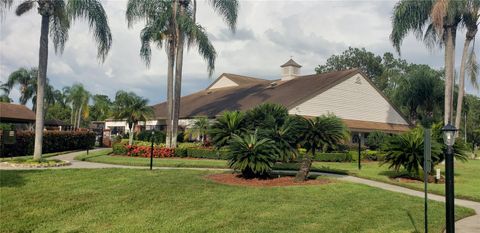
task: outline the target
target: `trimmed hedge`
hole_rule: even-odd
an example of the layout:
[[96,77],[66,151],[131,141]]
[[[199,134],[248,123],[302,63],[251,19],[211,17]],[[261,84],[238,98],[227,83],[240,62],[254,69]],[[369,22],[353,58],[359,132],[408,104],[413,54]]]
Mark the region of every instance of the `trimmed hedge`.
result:
[[[352,161],[352,156],[348,153],[321,153],[317,152],[312,160],[314,161],[321,162],[348,162]],[[297,161],[301,161],[303,157],[306,154],[302,153],[301,153],[299,157],[298,156]],[[310,154],[309,154],[310,156],[312,155]]]
[[218,159],[228,159],[228,151],[226,150],[218,150],[206,148],[186,148],[187,153],[187,157],[196,158]]
[[[43,137],[43,153],[49,153],[66,151],[70,150],[85,149],[93,148],[95,141],[95,132],[88,132],[56,131],[45,131]],[[16,143],[12,145],[4,145],[4,153],[2,153],[3,157],[33,155],[35,137],[34,132],[30,131],[18,131],[16,137]]]

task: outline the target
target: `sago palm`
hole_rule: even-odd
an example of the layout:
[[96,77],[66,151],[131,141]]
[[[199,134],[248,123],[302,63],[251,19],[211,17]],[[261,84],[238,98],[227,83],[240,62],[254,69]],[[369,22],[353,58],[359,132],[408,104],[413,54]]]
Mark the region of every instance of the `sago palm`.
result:
[[[312,119],[306,119],[307,123],[306,121],[304,132],[302,136],[303,146],[307,151],[302,160],[300,168],[295,178],[296,181],[303,181],[307,179],[311,168],[312,160],[315,156],[317,150],[322,149],[329,147],[333,147],[348,138],[348,130],[342,120],[334,115],[323,115]],[[311,156],[307,153],[310,152]]]
[[216,120],[209,131],[209,135],[213,145],[218,148],[220,148],[228,145],[229,141],[232,139],[233,135],[241,135],[246,132],[246,125],[245,116],[243,112],[235,111],[226,111],[219,117]]
[[230,152],[229,167],[241,171],[243,177],[247,179],[257,177],[266,178],[271,170],[277,158],[274,155],[275,146],[274,146],[275,142],[266,138],[260,139],[256,131],[252,134],[247,134],[243,136],[233,135],[232,140],[229,146]]
[[113,104],[112,114],[115,119],[119,120],[123,120],[127,122],[129,129],[129,145],[133,144],[134,127],[140,121],[145,121],[153,115],[153,110],[148,104],[148,100],[141,97],[132,92],[118,91],[116,94],[115,100]]
[[[399,135],[392,136],[383,148],[386,153],[384,162],[381,164],[388,164],[390,168],[400,171],[402,167],[407,171],[410,176],[414,178],[420,178],[420,169],[424,167],[424,132],[421,128],[417,128],[409,132]],[[441,145],[436,140],[432,140],[431,145],[431,168],[433,168],[436,164],[440,162],[440,155],[442,154]]]
[[[70,21],[74,19],[81,18],[86,19],[93,32],[94,38],[97,43],[98,54],[97,57],[103,62],[111,46],[112,40],[110,29],[108,25],[106,13],[101,4],[98,0],[25,0],[16,7],[16,15],[20,16],[33,9],[37,9],[41,17],[41,26],[39,54],[37,99],[41,100],[36,102],[36,109],[35,136],[34,159],[39,160],[42,155],[43,130],[44,126],[44,106],[45,86],[47,73],[48,53],[48,36],[50,35],[52,39],[55,51],[61,53],[68,38],[68,31],[70,27]],[[3,17],[3,12],[13,4],[13,0],[1,0],[0,5],[0,9]]]

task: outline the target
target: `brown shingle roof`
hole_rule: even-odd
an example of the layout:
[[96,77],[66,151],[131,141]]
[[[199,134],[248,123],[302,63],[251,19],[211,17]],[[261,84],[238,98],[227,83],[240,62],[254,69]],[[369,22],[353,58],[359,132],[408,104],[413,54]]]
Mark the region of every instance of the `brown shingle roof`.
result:
[[[228,110],[239,110],[241,111],[250,109],[262,103],[274,103],[283,105],[289,108],[293,107],[297,104],[320,93],[358,73],[358,69],[349,70],[302,76],[285,82],[257,79],[251,82],[246,82],[236,87],[232,87],[209,90],[203,90],[198,92],[181,98],[180,118],[190,118],[196,116],[201,116],[214,117]],[[167,107],[165,102],[160,104],[154,105],[155,116],[160,119],[165,119],[167,116]],[[272,82],[278,82],[276,86],[271,85]],[[230,78],[234,76],[230,75],[227,75]]]
[[35,121],[35,114],[34,112],[23,105],[6,103],[0,103],[0,120],[5,121],[13,122],[17,121],[20,122],[28,122]]
[[381,131],[385,132],[394,133],[398,133],[405,132],[410,130],[410,126],[408,125],[395,124],[365,121],[354,120],[342,119],[342,120],[349,129],[353,131],[356,130],[363,132]]

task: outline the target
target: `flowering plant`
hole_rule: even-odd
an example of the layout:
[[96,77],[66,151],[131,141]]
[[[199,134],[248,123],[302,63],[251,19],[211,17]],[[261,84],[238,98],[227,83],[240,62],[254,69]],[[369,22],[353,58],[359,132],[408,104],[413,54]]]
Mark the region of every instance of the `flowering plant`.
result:
[[[151,154],[151,147],[149,146],[143,146],[135,145],[129,146],[131,145],[125,145],[126,150],[127,152],[127,156],[138,157],[147,157],[149,158]],[[172,148],[161,147],[155,146],[153,149],[153,157],[156,158],[162,158],[173,157],[174,155],[174,149]]]

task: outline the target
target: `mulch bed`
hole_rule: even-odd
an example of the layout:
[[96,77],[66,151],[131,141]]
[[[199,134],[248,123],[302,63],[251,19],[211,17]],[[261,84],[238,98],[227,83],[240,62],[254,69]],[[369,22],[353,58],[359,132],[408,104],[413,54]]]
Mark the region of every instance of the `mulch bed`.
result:
[[310,185],[320,185],[324,184],[333,183],[333,181],[329,179],[314,179],[308,180],[304,182],[295,182],[293,177],[284,177],[264,179],[244,179],[241,175],[237,174],[227,173],[223,173],[221,174],[214,174],[206,176],[206,180],[207,179],[214,181],[218,183],[233,185],[242,186],[267,187],[289,186]]

